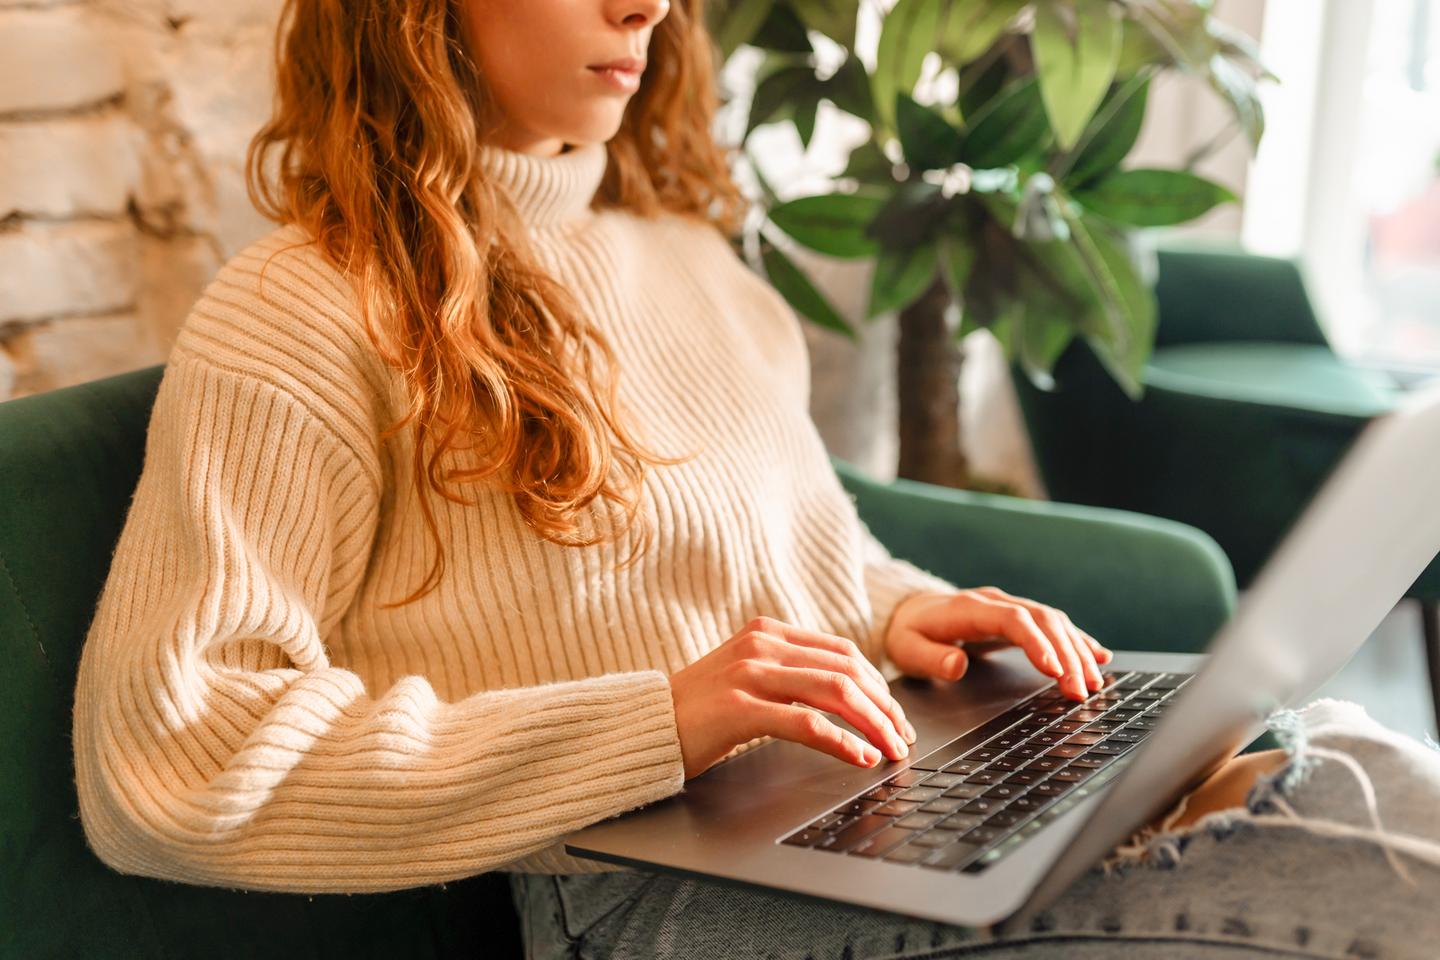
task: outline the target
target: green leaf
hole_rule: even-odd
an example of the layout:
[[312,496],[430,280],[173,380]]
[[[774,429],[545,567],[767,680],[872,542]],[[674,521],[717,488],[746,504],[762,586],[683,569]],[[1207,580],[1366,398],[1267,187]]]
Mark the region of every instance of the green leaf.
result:
[[875,104],[872,98],[870,79],[862,62],[852,55],[844,60],[841,65],[822,85],[824,94],[837,108],[874,125],[876,114]]
[[1132,79],[1116,86],[1098,111],[1097,116],[1109,113],[1109,118],[1095,132],[1076,159],[1065,179],[1066,183],[1081,184],[1118,166],[1133,149],[1142,128],[1148,99],[1149,79]]
[[846,167],[839,176],[859,179],[870,182],[878,182],[888,186],[894,179],[893,164],[873,140],[866,140],[851,151]]
[[948,168],[961,159],[962,137],[942,116],[916,101],[908,94],[902,91],[896,94],[896,111],[897,128],[906,164],[914,171]]
[[815,97],[806,99],[793,105],[792,118],[801,141],[803,149],[808,149],[815,130],[818,111],[819,97],[817,88]]
[[836,310],[803,273],[781,250],[772,244],[764,243],[761,254],[769,282],[779,291],[796,311],[821,326],[836,331],[855,341],[857,335]]
[[1120,50],[1121,27],[1108,0],[1074,0],[1073,6],[1054,0],[1045,0],[1036,6],[1035,26],[1031,42],[1043,97],[1059,148],[1068,150],[1075,145],[1113,79]]
[[1107,370],[1130,398],[1138,400],[1143,393],[1143,367],[1153,348],[1157,309],[1154,295],[1141,279],[1122,237],[1079,216],[1071,219],[1072,236],[1097,296],[1101,323],[1086,322],[1083,326],[1086,338]]
[[1153,66],[1160,67],[1171,66],[1173,59],[1165,46],[1161,45],[1143,23],[1128,18],[1122,21],[1122,41],[1116,69],[1118,74],[1132,74],[1144,68]]
[[822,87],[809,66],[781,66],[758,81],[752,100],[744,136],[747,139],[754,128],[764,123],[781,121],[787,118],[796,118],[797,127],[801,125],[800,115],[808,104],[813,117],[814,107],[823,93]]
[[803,245],[819,252],[842,258],[856,258],[874,255],[878,252],[878,243],[866,230],[886,202],[884,197],[858,194],[827,194],[791,200],[769,211],[769,219],[784,232]]
[[720,63],[727,61],[736,49],[752,40],[771,11],[775,0],[737,0],[732,4],[710,6],[707,10],[718,18],[718,23],[711,27],[715,42],[721,53]]
[[876,67],[871,79],[875,104],[883,128],[894,129],[896,121],[894,114],[896,93],[912,91],[921,74],[925,56],[936,48],[936,37],[943,0],[899,0],[884,19],[876,52]]
[[940,52],[955,62],[966,63],[978,57],[991,47],[1030,0],[950,0],[942,21],[937,46]]
[[1187,0],[1150,0],[1143,4],[1130,5],[1131,15],[1174,65],[1195,73],[1203,73],[1210,58],[1220,49],[1219,41],[1207,30],[1208,10],[1205,5]]
[[953,299],[958,302],[963,302],[967,285],[977,256],[975,244],[966,239],[950,235],[943,235],[938,239],[937,254],[942,276],[946,283]]
[[891,310],[903,309],[925,292],[934,280],[936,269],[936,247],[934,243],[926,243],[911,248],[895,250],[882,248],[877,256],[866,317],[867,320]]
[[961,156],[964,161],[975,168],[992,168],[1014,163],[1046,140],[1049,128],[1038,86],[1032,76],[1012,84],[972,118]]
[[774,3],[769,10],[769,14],[757,30],[750,44],[770,51],[809,54],[814,52],[805,27],[791,8],[782,3]]
[[970,124],[977,113],[998,96],[1011,78],[1010,66],[1003,56],[989,61],[978,61],[961,69],[958,74],[959,94],[957,98],[957,106],[966,125]]
[[1231,61],[1217,54],[1210,60],[1209,77],[1210,84],[1230,106],[1252,149],[1257,149],[1265,128],[1265,121],[1263,109],[1254,80]]
[[855,43],[855,32],[860,0],[789,0],[791,6],[806,25],[847,48],[853,48]]
[[1261,58],[1260,47],[1256,40],[1239,30],[1212,17],[1207,19],[1206,29],[1219,45],[1219,54],[1233,61],[1238,61],[1257,73],[1263,79],[1278,81],[1278,77],[1266,67]]
[[1043,389],[1053,386],[1053,369],[1060,356],[1074,339],[1078,331],[1066,314],[1055,309],[1057,302],[1035,292],[1030,292],[1028,300],[1022,302],[1013,313],[1012,320],[1018,327],[1018,357],[1022,368],[1030,379]]
[[883,247],[891,249],[909,248],[929,241],[949,211],[949,206],[942,194],[939,186],[919,179],[913,179],[897,183],[867,229],[867,233]]
[[1234,194],[1223,186],[1184,171],[1157,169],[1138,169],[1112,173],[1073,194],[1073,198],[1088,210],[1109,220],[1133,226],[1165,226],[1192,220],[1221,203],[1236,200]]

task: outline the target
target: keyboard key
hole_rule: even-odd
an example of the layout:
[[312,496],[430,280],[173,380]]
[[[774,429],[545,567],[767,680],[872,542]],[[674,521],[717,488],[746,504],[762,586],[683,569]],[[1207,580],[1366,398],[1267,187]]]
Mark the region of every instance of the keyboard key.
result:
[[1045,771],[1031,770],[1026,769],[1016,772],[1006,777],[1004,782],[1023,785],[1028,785],[1036,783],[1043,779],[1046,775]]
[[938,823],[935,829],[955,831],[968,831],[981,824],[984,819],[983,815],[972,814],[960,812],[951,815]]
[[869,800],[857,799],[836,809],[835,812],[847,815],[861,815],[869,813],[880,804]]
[[1125,729],[1133,731],[1152,731],[1158,727],[1158,720],[1149,719],[1147,714],[1147,718],[1135,721],[1128,725]]
[[964,776],[954,773],[934,773],[923,781],[921,785],[927,787],[948,788],[964,781]]
[[965,755],[964,759],[984,762],[997,758],[1001,752],[1000,750],[987,747],[981,747],[970,751]]
[[998,813],[993,815],[986,821],[986,825],[996,828],[1008,828],[1024,821],[1028,817],[1028,812],[1017,810],[1013,805]]
[[911,844],[924,848],[942,847],[954,842],[957,838],[956,832],[934,829],[926,832],[912,834]]
[[986,815],[997,811],[1003,806],[1004,801],[992,798],[981,797],[971,801],[960,809],[965,813]]
[[822,849],[841,851],[847,850],[877,831],[890,826],[892,818],[875,815],[866,815],[860,817],[839,831],[825,835],[826,839],[822,840],[818,846]]
[[829,834],[817,829],[806,828],[795,833],[783,840],[782,844],[803,847],[812,847],[824,839],[828,838]]
[[1093,775],[1094,771],[1076,767],[1072,765],[1058,772],[1052,776],[1049,782],[1070,783],[1077,783],[1082,781]]
[[941,788],[926,786],[914,786],[899,794],[895,799],[926,802],[940,796],[942,792]]
[[1073,745],[1068,744],[1053,748],[1047,752],[1046,757],[1066,759],[1072,759],[1080,756],[1085,753],[1088,745]]
[[1028,793],[1018,798],[1006,807],[1004,812],[1032,813],[1041,810],[1055,798],[1037,796],[1032,793]]
[[927,803],[919,808],[920,812],[925,813],[948,814],[955,812],[967,803],[969,799],[950,798],[942,796]]
[[1006,775],[1005,771],[985,769],[968,775],[966,779],[966,783],[987,785],[996,783],[1001,781]]
[[914,830],[921,830],[928,829],[943,818],[942,814],[916,811],[901,818],[895,822],[895,826],[903,829]]
[[1162,689],[1171,690],[1176,689],[1182,685],[1189,679],[1189,675],[1175,674],[1167,674],[1154,681],[1150,686],[1150,689]]
[[947,764],[944,768],[944,772],[959,775],[964,775],[972,772],[980,768],[982,762],[960,759]]
[[929,848],[922,846],[916,846],[913,841],[893,849],[882,858],[886,861],[905,864],[916,863],[930,852]]
[[1117,756],[1124,753],[1133,746],[1133,744],[1117,743],[1112,743],[1106,740],[1106,742],[1093,746],[1087,751],[1087,756]]
[[1047,756],[1036,758],[1030,761],[1024,769],[1033,772],[1052,772],[1061,769],[1067,761],[1061,758]]
[[1088,733],[1107,733],[1119,728],[1121,723],[1110,718],[1114,714],[1107,714],[1107,718],[1093,722],[1086,726],[1085,731]]
[[1055,798],[1067,792],[1070,784],[1049,780],[1031,788],[1027,796],[1043,798]]
[[1103,733],[1090,732],[1088,731],[1074,735],[1066,742],[1066,746],[1077,745],[1089,746],[1099,743],[1105,738]]
[[837,826],[844,818],[840,813],[830,813],[820,818],[810,825],[809,829],[816,830],[827,830],[833,826]]
[[893,827],[889,827],[876,833],[848,852],[853,855],[875,858],[881,856],[910,839],[914,836],[913,832]]
[[902,816],[918,808],[919,803],[915,801],[893,800],[873,810],[873,814],[888,816]]
[[1084,725],[1082,722],[1073,720],[1065,720],[1056,723],[1049,727],[1047,732],[1062,733],[1074,733],[1080,730]]
[[927,857],[919,862],[924,866],[946,870],[958,868],[974,859],[981,851],[980,846],[962,841],[957,841],[946,847],[936,849]]
[[923,766],[927,770],[943,769],[948,771],[951,763],[998,734],[1005,732],[1022,718],[1021,712],[1012,709],[1001,714],[959,738],[955,739],[912,764],[912,768]]
[[887,779],[886,784],[901,788],[905,788],[910,787],[920,782],[925,773],[912,768],[900,772]]
[[1075,720],[1090,721],[1101,719],[1105,712],[1102,710],[1084,708],[1075,711],[1070,717]]
[[1001,828],[989,826],[989,820],[981,826],[973,829],[962,835],[962,841],[977,844],[988,844],[998,840],[1005,834],[1006,830]]
[[1021,795],[1026,790],[1025,786],[1014,784],[1005,783],[996,785],[987,790],[984,796],[989,799],[1005,800],[1012,799]]
[[1039,756],[1045,752],[1045,745],[1035,744],[1031,743],[1014,748],[1005,755],[1012,758],[1023,759]]
[[970,800],[982,795],[989,785],[965,783],[957,785],[946,790],[942,796],[946,797]]
[[1128,726],[1125,728],[1109,735],[1108,742],[1134,744],[1143,740],[1149,731],[1136,731],[1132,732]]
[[1075,760],[1066,769],[1096,770],[1105,765],[1113,758],[1109,757],[1096,757],[1094,758],[1086,756]]
[[1056,745],[1066,740],[1068,734],[1047,730],[1046,732],[1035,735],[1031,741],[1033,744]]
[[989,763],[986,768],[989,771],[1011,772],[1019,768],[1026,758],[1011,758],[1007,755]]

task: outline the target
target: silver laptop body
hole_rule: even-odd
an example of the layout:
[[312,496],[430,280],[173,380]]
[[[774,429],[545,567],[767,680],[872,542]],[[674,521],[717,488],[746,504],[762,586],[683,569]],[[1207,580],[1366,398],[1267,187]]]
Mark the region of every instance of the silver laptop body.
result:
[[954,924],[1005,927],[1027,921],[1116,846],[1260,733],[1271,710],[1295,705],[1340,670],[1440,550],[1440,386],[1412,394],[1392,412],[1368,425],[1276,551],[1203,656],[1119,651],[1106,671],[1194,672],[1147,738],[1117,764],[1118,773],[980,873],[953,872],[782,844],[781,840],[1051,684],[1014,648],[977,658],[959,683],[900,678],[890,686],[919,735],[906,760],[865,770],[788,741],[772,740],[692,778],[679,795],[594,825],[567,837],[566,850],[573,855],[635,867],[761,887],[784,894],[828,899]]

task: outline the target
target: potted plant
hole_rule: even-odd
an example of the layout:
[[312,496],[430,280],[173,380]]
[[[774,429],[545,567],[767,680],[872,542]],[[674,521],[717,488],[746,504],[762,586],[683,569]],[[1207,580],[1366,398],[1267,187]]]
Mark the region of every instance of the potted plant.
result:
[[[1230,107],[1235,122],[1215,143],[1237,130],[1257,146],[1265,124],[1255,86],[1269,75],[1249,38],[1213,18],[1210,0],[899,0],[885,9],[873,58],[856,54],[855,32],[863,0],[744,0],[710,7],[710,26],[724,61],[743,43],[763,50],[744,136],[763,123],[790,121],[808,147],[821,99],[869,124],[871,137],[853,150],[833,192],[780,201],[755,167],[766,213],[754,239],[765,275],[801,316],[853,338],[851,325],[774,241],[774,230],[823,255],[876,261],[865,319],[899,311],[900,476],[954,486],[984,486],[967,468],[960,438],[958,384],[963,336],[987,328],[1038,387],[1048,390],[1054,362],[1076,336],[1085,338],[1119,385],[1134,398],[1142,391],[1140,372],[1153,344],[1156,307],[1134,235],[1138,228],[1182,224],[1235,197],[1230,191],[1191,172],[1204,150],[1179,169],[1126,169],[1123,164],[1139,137],[1150,85],[1163,70],[1201,77]],[[838,67],[823,72],[813,40],[818,33],[844,53]],[[927,103],[917,99],[922,73],[948,94]]]

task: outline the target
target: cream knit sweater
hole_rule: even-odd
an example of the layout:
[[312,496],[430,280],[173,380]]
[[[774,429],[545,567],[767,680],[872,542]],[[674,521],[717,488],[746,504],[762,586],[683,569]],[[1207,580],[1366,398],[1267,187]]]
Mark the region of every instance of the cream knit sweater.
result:
[[73,738],[81,819],[94,853],[118,871],[196,884],[294,892],[372,892],[436,883],[487,871],[594,872],[618,868],[566,856],[558,841],[578,828],[683,790],[683,766],[667,675],[703,656],[759,614],[852,638],[882,664],[881,630],[897,601],[914,590],[955,590],[951,584],[887,553],[861,524],[808,414],[809,363],[799,321],[782,297],[746,267],[717,230],[669,214],[658,220],[589,208],[608,161],[603,143],[544,158],[486,147],[483,160],[526,217],[548,269],[579,296],[621,356],[620,396],[642,440],[661,452],[702,451],[683,466],[650,469],[645,488],[659,522],[656,546],[635,568],[617,570],[618,547],[564,548],[542,540],[524,525],[508,496],[467,488],[480,502],[468,507],[433,499],[449,562],[441,587],[413,605],[380,609],[417,586],[432,553],[410,477],[409,430],[382,445],[377,434],[404,409],[399,380],[368,347],[349,286],[292,225],[277,229],[230,259],[195,304],[174,345],[151,417],[143,469],[79,665]]

